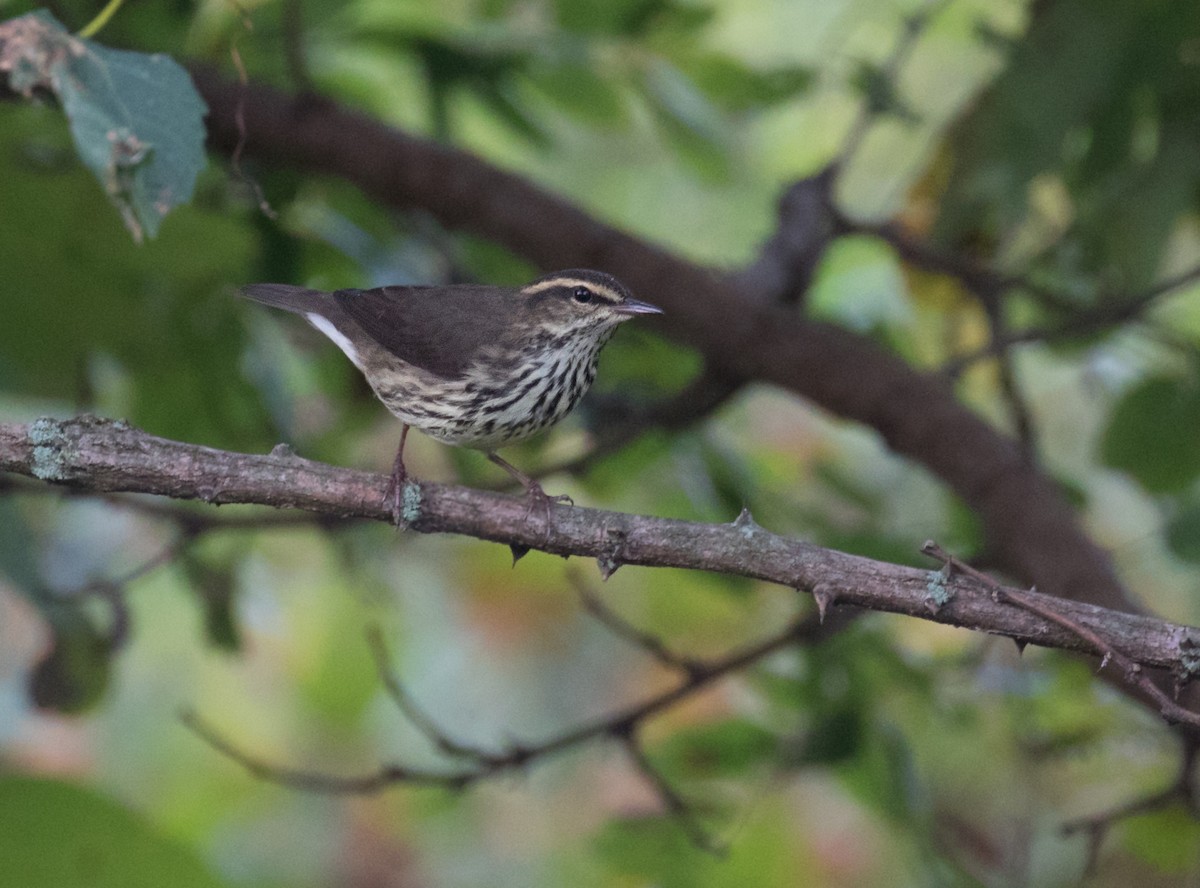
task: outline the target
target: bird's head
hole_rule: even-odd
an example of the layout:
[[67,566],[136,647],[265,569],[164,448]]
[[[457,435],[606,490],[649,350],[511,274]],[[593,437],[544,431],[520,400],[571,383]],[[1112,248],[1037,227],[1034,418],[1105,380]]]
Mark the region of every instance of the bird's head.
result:
[[558,335],[607,337],[617,325],[637,315],[663,313],[658,307],[633,298],[628,289],[610,274],[589,269],[570,269],[543,276],[523,287],[519,292],[528,310],[531,322]]

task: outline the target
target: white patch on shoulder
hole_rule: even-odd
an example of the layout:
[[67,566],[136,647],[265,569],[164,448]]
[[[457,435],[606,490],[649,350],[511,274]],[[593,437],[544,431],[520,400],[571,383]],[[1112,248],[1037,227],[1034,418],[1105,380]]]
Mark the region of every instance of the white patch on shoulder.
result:
[[357,350],[351,341],[335,327],[333,323],[321,315],[314,313],[307,313],[305,316],[309,323],[325,335],[338,346],[353,363],[361,370],[363,369]]

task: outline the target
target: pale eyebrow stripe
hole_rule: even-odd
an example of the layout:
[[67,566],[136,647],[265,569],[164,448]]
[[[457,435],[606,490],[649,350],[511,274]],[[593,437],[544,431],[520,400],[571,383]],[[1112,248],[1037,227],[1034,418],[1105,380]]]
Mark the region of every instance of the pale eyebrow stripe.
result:
[[622,302],[622,297],[619,293],[604,285],[586,279],[569,277],[561,277],[542,281],[522,288],[521,292],[526,295],[532,295],[550,289],[562,287],[584,286],[604,299],[615,304]]

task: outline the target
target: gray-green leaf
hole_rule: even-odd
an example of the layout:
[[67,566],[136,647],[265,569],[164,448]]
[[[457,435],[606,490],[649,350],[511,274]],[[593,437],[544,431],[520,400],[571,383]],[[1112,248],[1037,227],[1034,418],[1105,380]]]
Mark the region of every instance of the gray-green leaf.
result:
[[98,178],[136,241],[156,233],[163,218],[174,206],[190,200],[196,177],[204,164],[204,130],[202,120],[207,110],[185,70],[167,56],[116,50],[71,35],[50,13],[38,11],[0,24],[0,74],[7,73],[11,89],[31,97],[35,89],[46,89],[57,95],[68,118],[75,145],[84,162]]

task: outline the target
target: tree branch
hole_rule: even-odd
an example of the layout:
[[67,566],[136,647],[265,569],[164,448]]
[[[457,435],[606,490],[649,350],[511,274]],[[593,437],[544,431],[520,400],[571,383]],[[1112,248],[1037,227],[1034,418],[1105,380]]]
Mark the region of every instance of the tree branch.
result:
[[[558,554],[594,557],[606,564],[688,568],[754,578],[812,592],[826,603],[896,613],[1010,637],[1022,642],[1100,655],[1111,649],[1144,668],[1167,669],[1183,684],[1200,674],[1200,629],[1013,589],[1026,603],[1019,607],[993,596],[993,588],[972,577],[882,563],[779,536],[756,525],[746,512],[731,524],[711,525],[567,506],[530,511],[524,498],[426,482],[408,482],[403,493],[404,517],[412,530],[423,533],[454,533]],[[0,424],[0,470],[99,493],[126,491],[202,500],[213,504],[250,503],[305,510],[336,517],[390,520],[390,509],[384,502],[386,476],[325,465],[278,450],[266,455],[239,454],[155,437],[120,422],[90,417],[65,420],[41,419],[29,425]],[[1068,619],[1069,627],[1029,610],[1030,599]],[[1102,650],[1077,629],[1080,625],[1106,639]]]
[[830,325],[804,321],[788,306],[749,297],[729,278],[599,222],[568,202],[459,149],[404,134],[328,101],[292,96],[262,85],[232,83],[209,69],[193,68],[193,77],[209,108],[210,146],[230,153],[243,141],[236,111],[244,109],[246,152],[271,162],[343,177],[380,203],[406,209],[421,208],[449,227],[470,231],[501,244],[544,268],[589,266],[605,268],[667,310],[656,329],[703,352],[707,364],[732,380],[762,380],[780,385],[837,414],[876,428],[894,451],[922,463],[941,478],[979,514],[992,554],[1009,573],[1052,593],[1129,611],[1138,609],[1117,580],[1107,553],[1087,539],[1054,482],[1025,461],[1018,446],[960,403],[946,380],[917,372],[864,337]]

